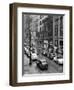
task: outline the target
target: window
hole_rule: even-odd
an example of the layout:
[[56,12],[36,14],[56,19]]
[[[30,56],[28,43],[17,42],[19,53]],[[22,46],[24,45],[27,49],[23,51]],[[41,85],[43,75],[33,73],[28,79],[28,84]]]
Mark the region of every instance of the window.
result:
[[40,33],[42,29],[41,28],[40,26]]
[[42,24],[40,20],[40,26]]
[[63,36],[63,16],[61,16],[60,19],[60,36]]
[[55,25],[55,36],[58,36],[58,25]]
[[60,44],[62,47],[63,45],[63,41],[61,39]]

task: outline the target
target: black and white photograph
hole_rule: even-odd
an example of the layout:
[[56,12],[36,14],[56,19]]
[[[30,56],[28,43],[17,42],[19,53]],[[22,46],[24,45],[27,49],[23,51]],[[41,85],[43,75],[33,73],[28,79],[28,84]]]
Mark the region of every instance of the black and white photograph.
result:
[[50,84],[67,83],[71,83],[72,81],[72,7],[68,6],[49,5],[31,4],[13,3],[15,4],[10,5],[10,85],[14,86],[18,86],[35,85]]
[[42,14],[26,13],[22,13],[22,75],[29,74],[42,74],[63,73],[63,68],[64,70],[63,66],[64,62],[63,53],[63,16],[65,15],[57,14]]

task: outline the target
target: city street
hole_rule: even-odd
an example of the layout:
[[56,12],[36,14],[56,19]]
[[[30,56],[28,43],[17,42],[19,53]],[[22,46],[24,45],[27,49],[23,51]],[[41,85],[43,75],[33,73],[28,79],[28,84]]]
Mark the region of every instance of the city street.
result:
[[41,58],[45,58],[47,61],[48,65],[48,69],[46,70],[39,70],[41,69],[37,67],[36,62],[32,62],[32,65],[29,65],[29,60],[30,60],[25,54],[24,57],[24,74],[38,74],[42,73],[40,74],[45,73],[62,73],[63,71],[63,66],[61,65],[59,65],[52,60],[51,60],[46,57],[41,55],[37,57]]
[[[31,14],[29,15],[28,14],[25,14],[23,15],[23,24],[24,26],[23,27],[24,34],[23,35],[24,35],[23,41],[24,41],[24,52],[25,54],[24,54],[24,64],[23,64],[23,68],[22,71],[23,71],[23,74],[62,73],[63,72],[63,65],[59,65],[59,64],[63,64],[63,15],[51,15],[51,14],[50,15],[31,15]],[[51,60],[48,58],[50,56],[51,59],[53,59],[54,58],[54,55],[59,57],[55,57],[55,59],[54,60]],[[46,54],[48,57],[45,56],[42,56]],[[28,56],[30,56],[31,55],[31,61],[30,58]],[[30,53],[30,51],[32,52]],[[26,54],[28,55],[26,56]],[[35,62],[34,60],[36,60]],[[52,54],[52,55],[49,55]],[[55,63],[58,62],[58,63]],[[44,54],[42,55],[42,54]],[[56,60],[54,61],[54,60]],[[58,64],[58,63],[60,63]],[[38,54],[38,55],[37,54]],[[58,58],[58,59],[57,58]],[[56,62],[55,62],[56,61]]]

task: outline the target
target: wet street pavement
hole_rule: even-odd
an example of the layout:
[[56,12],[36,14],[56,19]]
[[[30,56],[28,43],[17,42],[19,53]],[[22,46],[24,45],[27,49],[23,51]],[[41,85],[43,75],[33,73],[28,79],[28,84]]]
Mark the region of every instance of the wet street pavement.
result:
[[37,67],[36,62],[33,62],[32,65],[29,65],[29,60],[30,60],[25,54],[24,57],[24,74],[36,74],[49,73],[62,73],[63,71],[63,66],[56,63],[52,60],[50,60],[50,59],[46,57],[41,55],[42,56],[37,56],[40,58],[45,58],[47,61],[48,65],[48,69],[46,70],[39,70],[41,69]]

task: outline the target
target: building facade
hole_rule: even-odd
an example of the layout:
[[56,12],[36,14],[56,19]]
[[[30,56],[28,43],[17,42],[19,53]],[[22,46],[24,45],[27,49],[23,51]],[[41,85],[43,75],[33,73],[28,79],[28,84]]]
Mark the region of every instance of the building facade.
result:
[[48,48],[50,40],[54,39],[53,38],[53,34],[52,30],[53,32],[52,28],[53,29],[52,16],[44,15],[40,15],[40,18],[38,22],[38,30],[37,34],[38,40],[38,45],[40,49],[40,53],[42,53],[44,49],[47,49],[48,51]]
[[38,52],[38,54],[43,52],[44,49],[47,49],[48,52],[49,45],[52,40],[53,45],[56,45],[58,47],[62,47],[63,49],[63,16],[61,15],[35,15],[31,14],[33,15],[24,15],[24,41],[26,44],[31,46],[32,47],[36,48],[37,52]]
[[53,16],[53,44],[57,46],[58,47],[62,47],[63,49],[63,16]]

